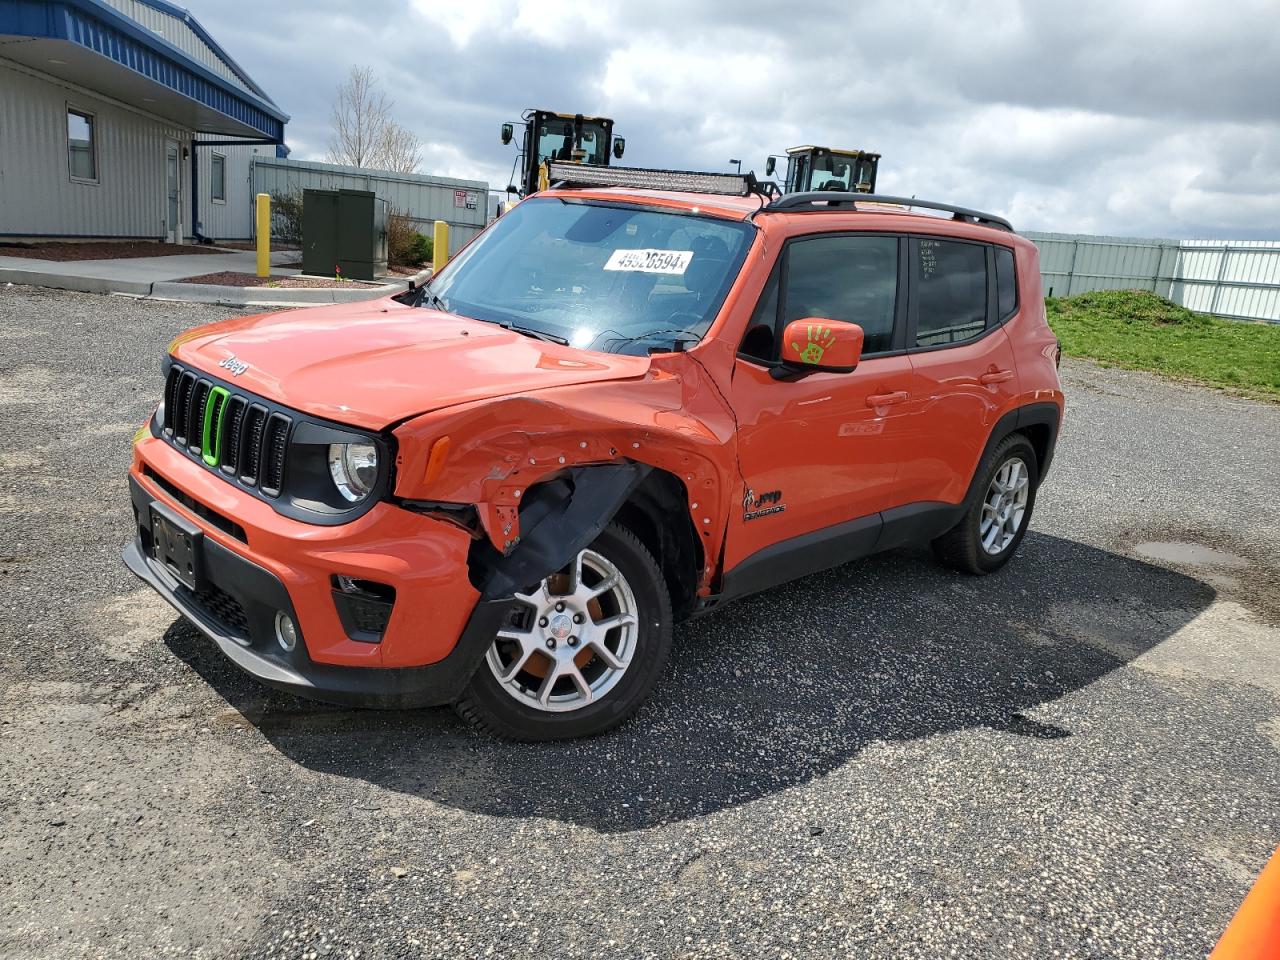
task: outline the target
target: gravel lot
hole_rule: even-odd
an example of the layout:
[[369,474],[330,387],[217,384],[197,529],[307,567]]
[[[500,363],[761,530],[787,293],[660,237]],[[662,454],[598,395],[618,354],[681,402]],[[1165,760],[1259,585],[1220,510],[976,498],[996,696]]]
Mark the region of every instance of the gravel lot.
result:
[[228,315],[227,309],[11,287],[0,298],[0,957],[814,957],[1204,957],[1280,837],[1280,407],[1074,362],[1064,366],[1070,418],[1022,554],[1003,573],[979,581],[937,569],[923,551],[897,551],[755,597],[679,630],[672,666],[650,703],[616,735],[565,746],[511,746],[471,734],[447,709],[385,715],[317,706],[257,687],[123,569],[118,554],[132,534],[125,479],[130,436],[160,394],[160,351],[179,329]]

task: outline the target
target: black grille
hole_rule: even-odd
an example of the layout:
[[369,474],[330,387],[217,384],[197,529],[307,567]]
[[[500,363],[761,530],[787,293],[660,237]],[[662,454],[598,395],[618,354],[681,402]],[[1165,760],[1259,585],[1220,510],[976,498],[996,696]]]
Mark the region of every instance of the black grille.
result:
[[227,402],[227,407],[223,421],[223,434],[221,440],[221,470],[228,475],[236,475],[239,466],[242,434],[248,402],[243,396],[233,396]]
[[188,417],[190,406],[191,394],[198,378],[193,374],[176,367],[171,370],[170,379],[177,378],[174,403],[172,410],[166,408],[166,431],[179,445],[186,446],[188,431]]
[[260,488],[265,495],[278,495],[282,484],[287,448],[289,418],[274,412],[269,418],[265,430],[265,440],[262,446]]
[[386,602],[356,597],[345,597],[354,624],[360,630],[381,635],[385,631],[392,609],[392,605]]
[[[268,497],[277,497],[284,485],[292,418],[282,413],[272,412],[246,395],[231,393],[190,371],[175,365],[171,368],[165,387],[164,436],[178,446],[246,486],[256,486]],[[211,422],[207,445],[205,434],[206,418]]]
[[250,636],[248,619],[245,611],[240,602],[217,586],[211,585],[192,594],[194,602],[201,610],[229,633],[247,640]]
[[242,441],[242,454],[239,462],[240,478],[242,483],[252,486],[257,484],[261,459],[261,445],[268,413],[265,407],[254,404],[248,408]]
[[199,380],[191,392],[188,413],[187,447],[190,452],[197,454],[202,452],[203,429],[212,385],[208,380]]
[[238,523],[206,505],[183,491],[148,465],[143,465],[143,473],[168,493],[171,497],[214,526],[241,541],[247,543],[247,537],[244,528]]
[[381,641],[393,609],[396,595],[394,588],[388,585],[371,581],[335,576],[331,576],[332,594],[341,623],[350,638],[357,641],[376,643]]

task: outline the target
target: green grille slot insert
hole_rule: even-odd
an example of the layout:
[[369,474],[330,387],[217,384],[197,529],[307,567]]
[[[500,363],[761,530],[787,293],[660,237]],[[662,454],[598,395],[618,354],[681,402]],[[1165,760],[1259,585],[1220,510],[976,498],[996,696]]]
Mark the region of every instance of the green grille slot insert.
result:
[[207,400],[203,425],[202,449],[202,459],[207,464],[215,467],[219,464],[222,433],[222,423],[229,392],[224,387],[216,386],[211,389]]

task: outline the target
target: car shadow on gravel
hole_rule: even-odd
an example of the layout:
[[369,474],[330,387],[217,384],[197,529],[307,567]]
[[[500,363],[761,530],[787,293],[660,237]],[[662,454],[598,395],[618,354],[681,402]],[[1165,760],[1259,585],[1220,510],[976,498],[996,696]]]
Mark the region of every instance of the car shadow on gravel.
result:
[[977,726],[1048,741],[1070,737],[1073,732],[1027,715],[1037,707],[1094,683],[1173,634],[1207,607],[1215,594],[1209,585],[1167,569],[1049,535],[1031,533],[1012,564],[997,575],[974,579],[938,568],[924,551],[898,551],[851,564],[760,594],[678,628],[670,670],[632,722],[601,738],[562,744],[526,745],[497,742],[470,731],[446,709],[378,713],[322,706],[267,689],[241,673],[183,620],[172,625],[164,640],[285,756],[315,771],[350,778],[484,815],[549,818],[613,833],[696,817],[772,794],[822,775],[852,760],[870,743],[914,740]]

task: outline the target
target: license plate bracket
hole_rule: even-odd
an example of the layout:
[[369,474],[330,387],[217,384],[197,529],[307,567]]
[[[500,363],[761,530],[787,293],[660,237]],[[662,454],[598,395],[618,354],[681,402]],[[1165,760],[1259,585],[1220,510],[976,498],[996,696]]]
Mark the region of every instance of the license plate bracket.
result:
[[162,566],[182,585],[193,591],[198,590],[203,582],[203,532],[194,524],[186,520],[162,503],[153,500],[149,509],[149,521],[153,559]]

